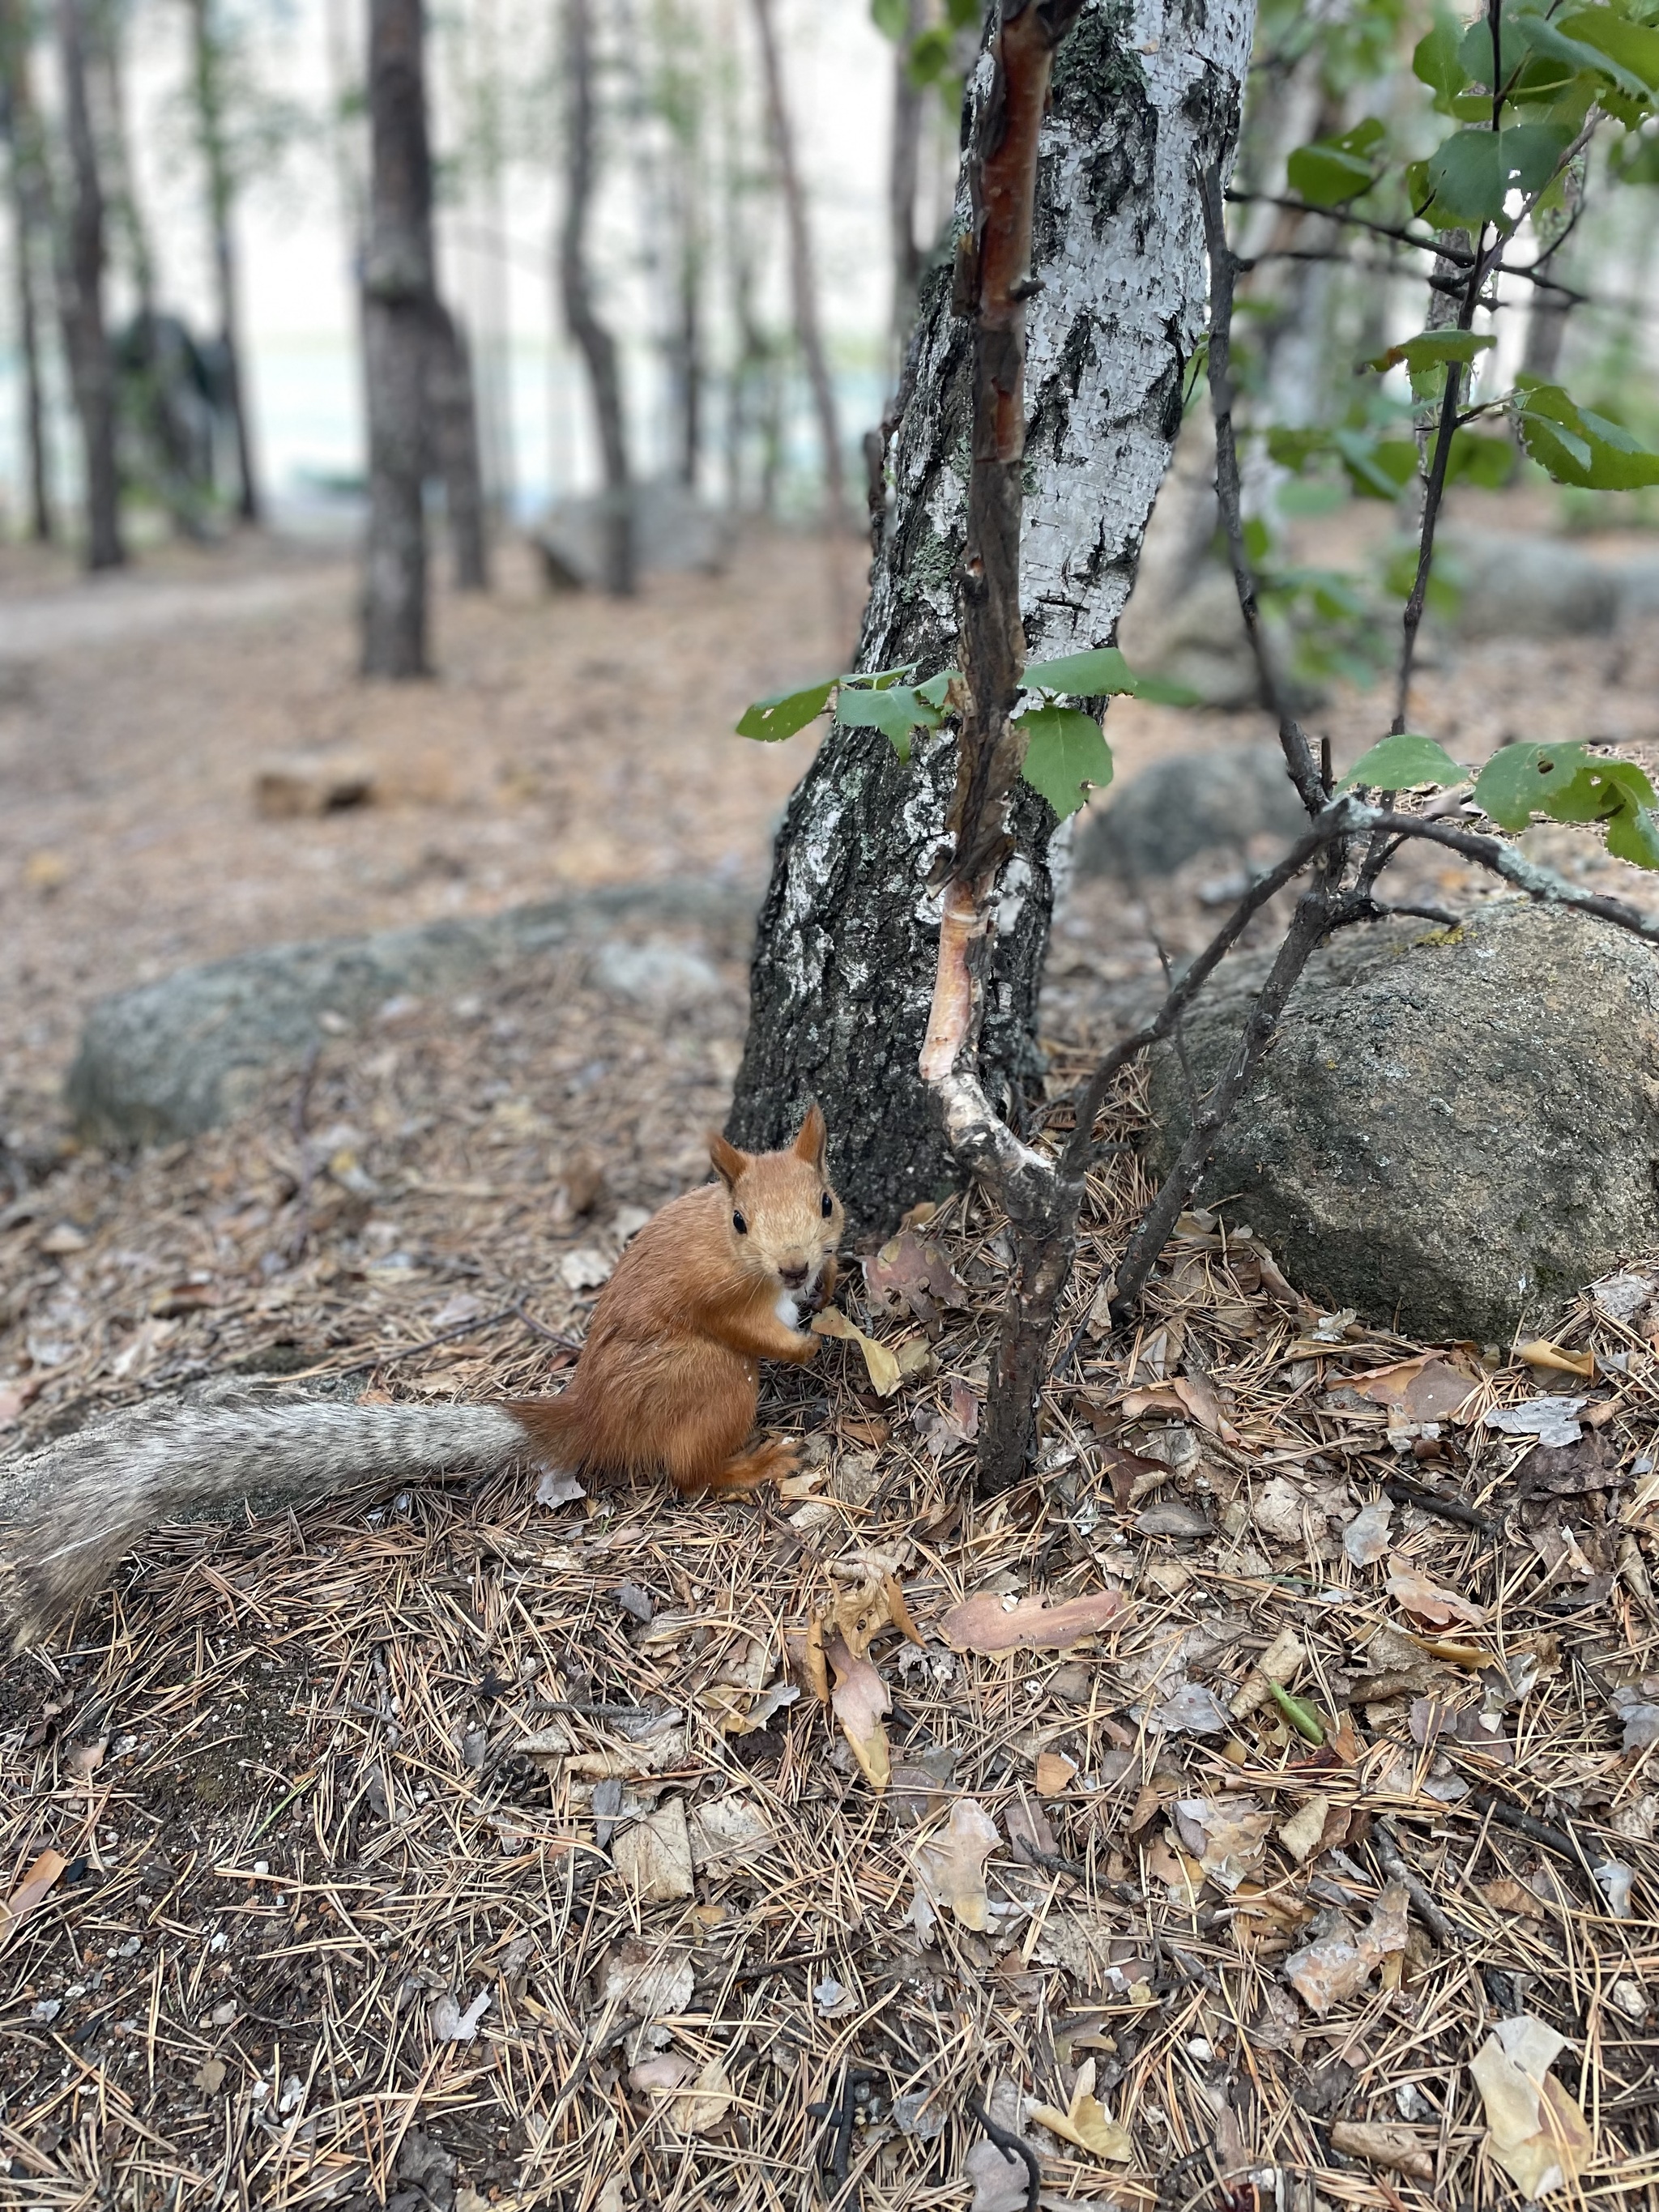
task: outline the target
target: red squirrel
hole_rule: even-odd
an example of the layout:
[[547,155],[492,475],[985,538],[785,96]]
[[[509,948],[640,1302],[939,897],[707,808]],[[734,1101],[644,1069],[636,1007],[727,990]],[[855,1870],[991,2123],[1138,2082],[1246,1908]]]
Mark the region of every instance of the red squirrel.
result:
[[509,1405],[538,1456],[552,1463],[599,1474],[665,1473],[681,1492],[744,1493],[796,1465],[794,1448],[772,1440],[746,1449],[755,1422],[762,1358],[805,1364],[813,1357],[818,1339],[799,1327],[802,1313],[822,1304],[832,1294],[843,1209],[825,1174],[825,1121],[814,1103],[788,1150],[754,1156],[713,1135],[709,1152],[720,1182],[684,1194],[659,1211],[629,1244],[599,1300],[573,1380],[560,1397]]
[[809,1362],[818,1340],[799,1322],[830,1296],[844,1213],[827,1176],[825,1121],[813,1104],[789,1148],[751,1156],[714,1135],[709,1151],[720,1180],[671,1200],[637,1232],[601,1293],[573,1377],[559,1397],[495,1406],[368,1405],[328,1398],[277,1398],[245,1384],[210,1386],[197,1401],[123,1410],[0,1470],[0,1613],[21,1645],[94,1591],[144,1530],[158,1521],[224,1517],[242,1507],[313,1501],[355,1480],[409,1480],[453,1468],[489,1472],[528,1461],[601,1480],[664,1472],[680,1492],[728,1497],[749,1492],[796,1464],[793,1448],[778,1440],[753,1443],[761,1359]]

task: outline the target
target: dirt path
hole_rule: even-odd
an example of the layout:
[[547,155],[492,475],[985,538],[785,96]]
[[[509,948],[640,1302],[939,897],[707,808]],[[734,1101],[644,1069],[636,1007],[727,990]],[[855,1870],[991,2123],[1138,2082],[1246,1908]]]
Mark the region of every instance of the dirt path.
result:
[[[54,576],[0,578],[0,633],[34,641],[0,672],[0,913],[9,954],[0,973],[0,1090],[10,1115],[46,1111],[91,1000],[182,964],[287,939],[362,931],[503,906],[586,884],[684,874],[760,878],[776,816],[808,757],[809,738],[772,749],[738,741],[732,726],[748,699],[837,661],[823,549],[810,540],[758,534],[744,544],[727,575],[655,578],[632,604],[544,595],[526,556],[511,554],[488,601],[438,597],[432,684],[363,686],[354,672],[353,571],[272,556],[264,568],[222,579],[206,559],[170,555],[158,576],[70,588]],[[376,781],[374,805],[315,819],[261,820],[252,794],[261,764],[298,750],[366,758]]]

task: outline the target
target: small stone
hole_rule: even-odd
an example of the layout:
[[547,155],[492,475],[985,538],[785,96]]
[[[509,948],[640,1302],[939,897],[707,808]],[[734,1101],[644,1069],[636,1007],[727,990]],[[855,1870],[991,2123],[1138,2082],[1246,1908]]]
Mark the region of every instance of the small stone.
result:
[[256,773],[254,792],[256,812],[264,819],[276,820],[320,816],[368,804],[374,795],[374,768],[361,757],[326,752],[299,752],[274,758],[263,764]]
[[654,936],[639,944],[615,939],[601,944],[593,954],[589,970],[589,981],[608,996],[627,1000],[660,1012],[701,1003],[720,994],[722,988],[720,975],[704,954],[691,945]]

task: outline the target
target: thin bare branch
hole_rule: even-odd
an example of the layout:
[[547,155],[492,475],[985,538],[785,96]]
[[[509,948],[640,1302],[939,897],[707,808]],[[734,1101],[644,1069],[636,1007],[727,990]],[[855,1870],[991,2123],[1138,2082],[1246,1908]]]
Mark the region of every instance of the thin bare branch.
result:
[[1212,165],[1199,178],[1211,272],[1211,304],[1207,364],[1217,444],[1216,484],[1243,618],[1264,697],[1276,719],[1291,779],[1310,816],[1318,817],[1328,798],[1307,737],[1291,713],[1262,627],[1254,579],[1244,545],[1241,484],[1232,415],[1233,393],[1231,370],[1231,329],[1237,263],[1226,240],[1223,192],[1218,168]]

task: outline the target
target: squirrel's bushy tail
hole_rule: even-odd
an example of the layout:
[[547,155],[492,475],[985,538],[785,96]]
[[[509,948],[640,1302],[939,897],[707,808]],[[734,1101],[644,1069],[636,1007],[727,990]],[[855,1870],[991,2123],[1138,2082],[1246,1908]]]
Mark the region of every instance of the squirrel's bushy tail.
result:
[[226,1518],[246,1504],[256,1510],[314,1501],[354,1480],[414,1480],[452,1469],[491,1473],[529,1455],[532,1448],[521,1421],[499,1407],[368,1405],[327,1398],[278,1396],[241,1384],[207,1392],[191,1402],[125,1411],[0,1469],[0,1620],[15,1647],[28,1643],[99,1587],[143,1530],[159,1522]]

